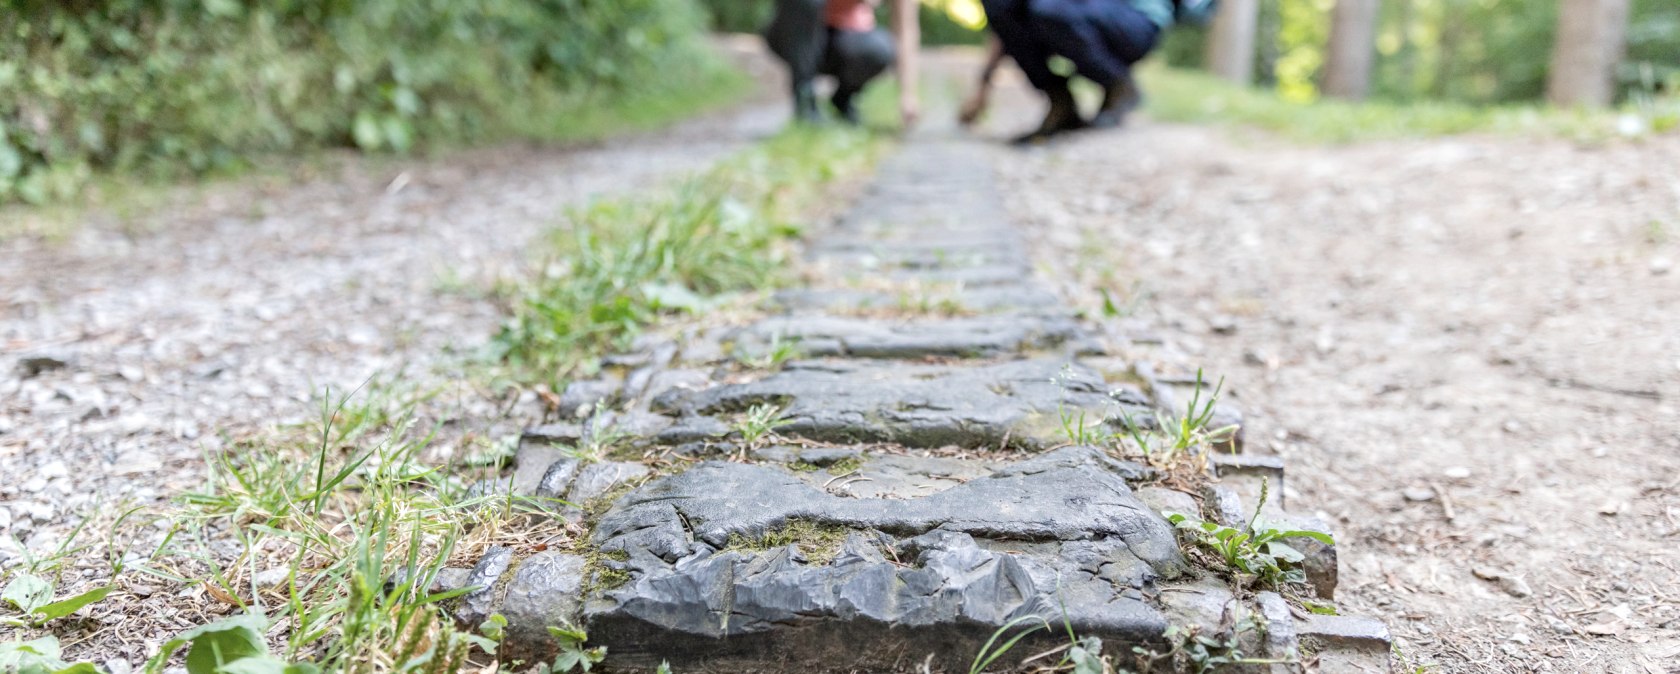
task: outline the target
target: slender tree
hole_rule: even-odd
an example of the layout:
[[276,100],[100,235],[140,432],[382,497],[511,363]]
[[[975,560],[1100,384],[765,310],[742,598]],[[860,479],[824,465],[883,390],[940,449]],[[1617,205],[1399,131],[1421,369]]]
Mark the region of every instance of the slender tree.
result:
[[1259,12],[1259,0],[1224,0],[1219,7],[1212,24],[1207,44],[1207,62],[1209,70],[1217,76],[1236,83],[1245,85],[1251,82],[1254,70],[1256,47],[1256,31]]
[[1628,0],[1559,0],[1559,21],[1548,74],[1547,100],[1555,105],[1601,107],[1610,104],[1614,95],[1613,79],[1614,69],[1624,54],[1626,26],[1628,17]]
[[1323,90],[1326,95],[1340,98],[1358,100],[1369,94],[1371,71],[1374,58],[1376,25],[1379,12],[1380,0],[1337,0],[1332,13],[1332,21],[1325,63]]

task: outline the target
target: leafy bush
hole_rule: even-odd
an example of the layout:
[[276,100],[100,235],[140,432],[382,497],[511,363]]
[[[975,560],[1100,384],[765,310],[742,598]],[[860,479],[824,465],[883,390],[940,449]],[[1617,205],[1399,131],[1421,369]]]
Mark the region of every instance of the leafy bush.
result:
[[558,111],[653,86],[704,83],[717,69],[699,48],[700,15],[686,0],[356,0],[0,0],[0,200],[46,201],[71,195],[95,169],[146,167],[168,173],[208,171],[237,164],[252,154],[327,145],[403,151],[426,141],[475,139],[496,135],[564,135],[566,121]]

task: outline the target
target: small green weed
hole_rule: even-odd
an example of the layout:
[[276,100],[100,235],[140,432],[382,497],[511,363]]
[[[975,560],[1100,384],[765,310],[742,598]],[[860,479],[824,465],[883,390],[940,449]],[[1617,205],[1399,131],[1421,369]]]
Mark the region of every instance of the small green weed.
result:
[[607,419],[597,416],[590,423],[590,427],[578,446],[566,450],[567,455],[587,463],[596,463],[606,460],[611,452],[632,435],[628,432],[612,424]]
[[865,133],[851,130],[794,128],[659,197],[605,201],[572,215],[570,228],[555,231],[553,261],[542,275],[516,291],[512,315],[495,339],[495,355],[511,366],[515,377],[552,383],[606,350],[621,347],[659,316],[704,311],[732,293],[768,287],[779,282],[784,242],[800,231],[785,221],[819,196],[823,185],[868,166],[884,143]]
[[604,646],[586,650],[587,634],[583,631],[569,626],[564,628],[551,626],[547,629],[559,644],[559,654],[547,670],[552,674],[563,674],[574,671],[587,672],[605,659],[607,650]]
[[[1193,458],[1197,464],[1207,459],[1201,449],[1229,442],[1239,428],[1235,425],[1209,428],[1225,381],[1220,380],[1211,393],[1204,398],[1202,391],[1206,388],[1202,370],[1198,369],[1194,389],[1184,413],[1175,417],[1156,412],[1153,429],[1146,428],[1132,417],[1123,417],[1117,420],[1122,429],[1149,465],[1166,470],[1174,469],[1187,458]],[[1201,465],[1194,465],[1195,470],[1200,470]]]
[[791,420],[781,418],[783,407],[776,405],[765,403],[754,405],[748,409],[734,426],[735,433],[739,435],[745,446],[757,446],[762,440],[772,436],[776,428],[790,424]]
[[1133,651],[1139,658],[1146,671],[1152,670],[1157,663],[1168,662],[1174,671],[1186,671],[1202,674],[1223,671],[1230,665],[1252,665],[1285,664],[1292,660],[1255,658],[1245,656],[1241,649],[1241,634],[1263,628],[1251,618],[1245,618],[1227,635],[1203,635],[1198,628],[1170,625],[1163,636],[1172,647],[1164,653],[1141,647],[1133,647]]
[[1647,225],[1645,236],[1646,242],[1652,245],[1661,245],[1666,243],[1672,238],[1669,230],[1669,226],[1663,220],[1652,218]]
[[[983,674],[990,666],[1009,652],[1023,639],[1040,630],[1052,630],[1049,622],[1040,616],[1021,616],[1008,622],[994,632],[976,655],[970,666],[969,674]],[[1012,631],[1015,633],[1006,640],[998,642]]]
[[1071,410],[1059,405],[1058,414],[1062,432],[1069,444],[1083,446],[1099,446],[1113,439],[1114,433],[1108,430],[1097,420],[1088,420],[1088,412],[1083,409]]
[[770,342],[761,354],[737,356],[737,360],[749,368],[760,370],[777,371],[787,362],[803,357],[804,353],[797,338],[784,337],[780,332],[772,335]]
[[1241,585],[1247,586],[1252,581],[1263,587],[1277,588],[1287,584],[1306,583],[1306,576],[1300,565],[1304,558],[1302,553],[1282,541],[1287,538],[1306,537],[1333,546],[1334,540],[1328,535],[1318,531],[1278,529],[1261,525],[1259,514],[1266,501],[1268,485],[1263,480],[1261,495],[1255,514],[1246,527],[1239,529],[1197,519],[1181,513],[1167,513],[1167,519],[1179,529],[1190,532],[1197,543],[1216,553]]

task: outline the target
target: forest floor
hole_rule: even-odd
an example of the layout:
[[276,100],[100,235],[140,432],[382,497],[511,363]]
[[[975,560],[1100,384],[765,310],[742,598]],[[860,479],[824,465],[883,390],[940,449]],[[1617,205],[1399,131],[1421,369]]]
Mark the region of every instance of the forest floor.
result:
[[[1454,672],[1680,672],[1680,412],[1680,173],[1680,136],[1586,144],[1544,137],[1464,136],[1307,146],[1255,131],[1157,123],[1141,117],[1120,130],[1079,134],[1040,148],[1005,153],[1000,163],[1013,212],[1039,244],[1039,269],[1098,312],[1104,288],[1122,313],[1196,352],[1245,414],[1250,451],[1273,452],[1288,460],[1290,508],[1316,510],[1340,527],[1343,610],[1388,621],[1408,662]],[[1040,108],[1016,85],[985,134],[1027,129]]]
[[[1294,144],[1263,133],[1137,120],[1120,130],[1082,134],[1038,149],[994,151],[1014,213],[1037,236],[1039,269],[1095,312],[1104,288],[1140,330],[1158,330],[1202,357],[1246,414],[1251,447],[1287,458],[1292,509],[1316,509],[1340,527],[1343,611],[1385,619],[1410,663],[1453,671],[1670,671],[1680,659],[1680,329],[1680,180],[1674,167],[1680,136],[1587,145],[1552,138],[1460,136],[1326,146]],[[278,186],[227,184],[141,222],[87,221],[63,242],[0,242],[0,527],[39,553],[63,539],[79,514],[100,503],[158,503],[202,483],[204,454],[277,423],[307,417],[325,386],[343,392],[377,373],[405,372],[447,382],[461,355],[482,346],[502,317],[487,288],[525,264],[529,243],[564,208],[603,193],[636,189],[706,165],[780,126],[785,115],[780,102],[688,122],[671,130],[580,149],[509,148],[344,172]],[[982,137],[1027,126],[1038,106],[1011,82]],[[109,639],[125,616],[111,609],[88,640]],[[109,655],[138,665],[143,646]],[[65,571],[92,583],[95,566]],[[0,541],[0,559],[19,554]]]

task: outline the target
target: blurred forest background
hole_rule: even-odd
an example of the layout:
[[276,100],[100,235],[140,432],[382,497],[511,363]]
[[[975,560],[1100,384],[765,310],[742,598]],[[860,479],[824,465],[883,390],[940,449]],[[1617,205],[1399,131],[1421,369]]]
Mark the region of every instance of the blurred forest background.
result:
[[[68,199],[104,171],[175,177],[239,167],[260,154],[326,147],[387,151],[508,137],[559,139],[587,135],[593,119],[654,121],[738,94],[745,85],[703,47],[705,30],[753,32],[765,23],[771,0],[0,0],[0,200],[39,203]],[[1680,3],[1675,0],[1227,0],[1215,25],[1174,31],[1162,51],[1171,65],[1210,69],[1231,82],[1272,90],[1285,102],[1308,103],[1324,95],[1404,104],[1445,101],[1479,106],[1542,102],[1603,107],[1672,97],[1680,84]],[[923,0],[924,37],[929,44],[979,44],[985,20],[976,0]]]

